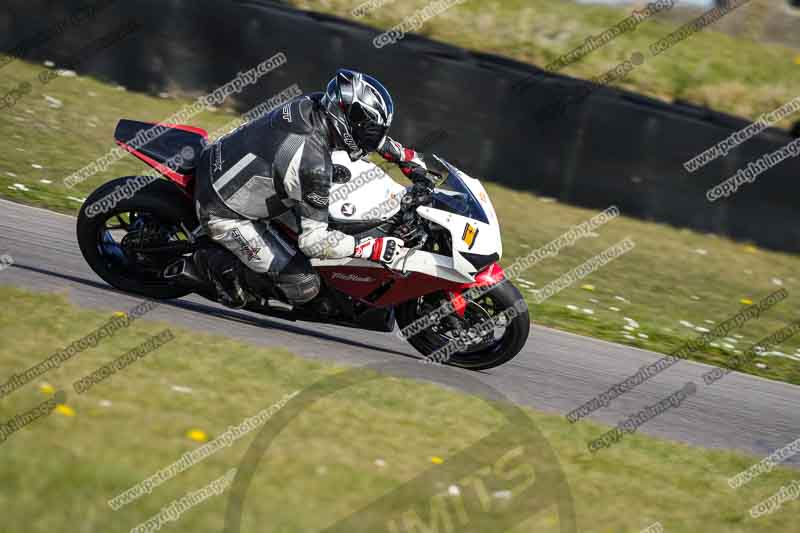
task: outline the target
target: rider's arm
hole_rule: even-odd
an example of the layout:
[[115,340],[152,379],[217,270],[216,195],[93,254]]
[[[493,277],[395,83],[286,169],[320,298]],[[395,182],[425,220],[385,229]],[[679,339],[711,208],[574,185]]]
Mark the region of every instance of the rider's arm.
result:
[[[422,154],[410,148],[405,147],[400,143],[387,136],[384,142],[379,148],[377,152],[381,156],[388,161],[394,162],[399,164],[404,174],[409,175],[411,172],[410,168],[415,164],[426,169]],[[403,166],[402,163],[411,163],[412,165]]]
[[308,257],[337,259],[352,256],[355,249],[355,239],[351,236],[328,228],[328,213],[329,195],[331,180],[331,167],[322,165],[301,171],[300,175],[302,191],[302,199],[299,206],[301,232],[298,239],[298,245],[301,251]]
[[409,178],[414,184],[421,184],[432,188],[434,184],[428,174],[426,165],[423,158],[423,154],[412,149],[405,147],[398,142],[387,136],[384,142],[379,148],[377,152],[386,160],[396,163],[405,176]]
[[301,233],[298,240],[299,247],[304,254],[309,257],[337,259],[348,257],[355,257],[372,261],[390,263],[399,255],[403,244],[403,240],[392,237],[365,237],[357,243],[354,237],[328,228],[328,211],[327,200],[323,208],[320,193],[304,195],[304,201],[300,204]]
[[328,208],[333,169],[329,154],[319,145],[310,144],[303,154],[299,168],[300,193],[299,209],[301,232],[298,239],[298,246],[305,255],[309,257],[338,259],[348,257],[356,257],[374,261],[391,262],[399,253],[404,241],[393,237],[365,238],[357,243],[354,237],[335,230],[330,230],[328,226]]
[[338,259],[352,256],[355,249],[355,239],[351,236],[328,228],[327,220],[323,222],[320,211],[327,213],[327,209],[306,212],[306,216],[301,215],[301,225],[302,231],[299,237],[299,248],[307,257]]

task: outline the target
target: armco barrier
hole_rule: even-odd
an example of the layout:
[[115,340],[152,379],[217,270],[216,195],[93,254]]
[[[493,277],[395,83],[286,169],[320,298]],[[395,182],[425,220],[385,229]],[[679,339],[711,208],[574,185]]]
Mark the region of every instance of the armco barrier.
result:
[[[710,204],[704,192],[732,175],[738,168],[792,140],[789,134],[772,128],[690,175],[681,164],[749,123],[745,120],[683,103],[668,104],[629,92],[602,87],[545,122],[532,118],[559,99],[577,92],[582,82],[501,57],[468,51],[412,35],[391,46],[375,49],[371,42],[380,30],[327,15],[300,11],[267,0],[118,0],[80,28],[68,29],[26,56],[30,59],[67,62],[70,53],[101,34],[110,23],[134,16],[145,28],[114,47],[97,54],[80,65],[81,72],[119,83],[132,90],[156,93],[175,86],[199,96],[279,51],[286,53],[289,62],[237,97],[239,110],[246,110],[294,82],[305,90],[322,89],[336,68],[345,66],[370,72],[386,83],[395,97],[398,113],[391,135],[411,146],[433,130],[446,129],[450,135],[436,150],[470,173],[522,190],[530,190],[591,208],[617,204],[625,214],[754,241],[771,248],[800,252],[800,210],[793,209],[800,192],[800,157],[787,160],[740,189],[735,195]],[[11,50],[19,41],[57,24],[75,10],[93,2],[65,0],[56,5],[46,0],[6,0],[0,11],[1,50]],[[539,74],[522,93],[515,84]],[[120,114],[136,118],[135,110],[120,110]],[[679,46],[694,46],[690,39]]]

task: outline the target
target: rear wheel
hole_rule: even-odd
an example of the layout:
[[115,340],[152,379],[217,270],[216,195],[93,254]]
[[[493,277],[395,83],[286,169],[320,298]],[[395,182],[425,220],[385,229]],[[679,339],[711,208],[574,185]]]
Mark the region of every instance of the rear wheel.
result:
[[80,211],[77,222],[77,238],[83,256],[95,273],[112,286],[123,291],[158,299],[176,298],[190,294],[190,291],[162,278],[163,269],[191,249],[188,233],[197,227],[198,223],[190,200],[173,184],[164,180],[157,180],[134,194],[132,198],[123,199],[108,211],[91,216],[87,215],[87,207],[133,178],[128,177],[117,179],[103,185],[88,197]]
[[[482,370],[501,365],[517,355],[527,340],[530,328],[529,314],[522,295],[508,280],[494,286],[484,294],[468,302],[462,318],[454,313],[406,340],[428,360],[473,370]],[[423,319],[447,301],[444,293],[435,293],[404,304],[396,309],[397,322],[401,330],[418,320]]]

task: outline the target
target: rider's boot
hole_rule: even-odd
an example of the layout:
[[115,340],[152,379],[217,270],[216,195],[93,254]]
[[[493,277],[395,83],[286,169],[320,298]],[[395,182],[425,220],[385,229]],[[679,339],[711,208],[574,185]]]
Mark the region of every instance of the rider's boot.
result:
[[226,250],[220,248],[210,247],[197,250],[194,254],[194,261],[200,271],[208,281],[212,283],[216,289],[218,301],[229,308],[240,309],[246,305],[248,301],[247,292],[243,289],[241,271],[243,267],[237,257]]

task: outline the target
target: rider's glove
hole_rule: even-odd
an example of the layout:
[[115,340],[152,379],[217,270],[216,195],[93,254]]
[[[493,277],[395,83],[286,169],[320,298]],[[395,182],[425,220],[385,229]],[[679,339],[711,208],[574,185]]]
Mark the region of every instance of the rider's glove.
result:
[[427,172],[427,166],[424,160],[423,154],[412,149],[405,147],[398,142],[388,137],[387,137],[382,146],[378,149],[378,153],[386,160],[396,163],[403,173],[415,184],[421,184],[432,189],[435,183]]
[[413,183],[423,185],[429,188],[434,188],[435,182],[430,176],[426,168],[413,162],[400,162],[398,165],[401,170]]
[[424,161],[423,154],[412,149],[405,147],[400,143],[387,136],[382,145],[376,150],[385,160],[397,163],[404,162],[413,162],[424,167],[426,166]]
[[392,237],[380,237],[378,238],[366,238],[360,241],[355,247],[353,257],[360,258],[377,262],[390,263],[400,254],[400,250],[404,244],[403,240]]

